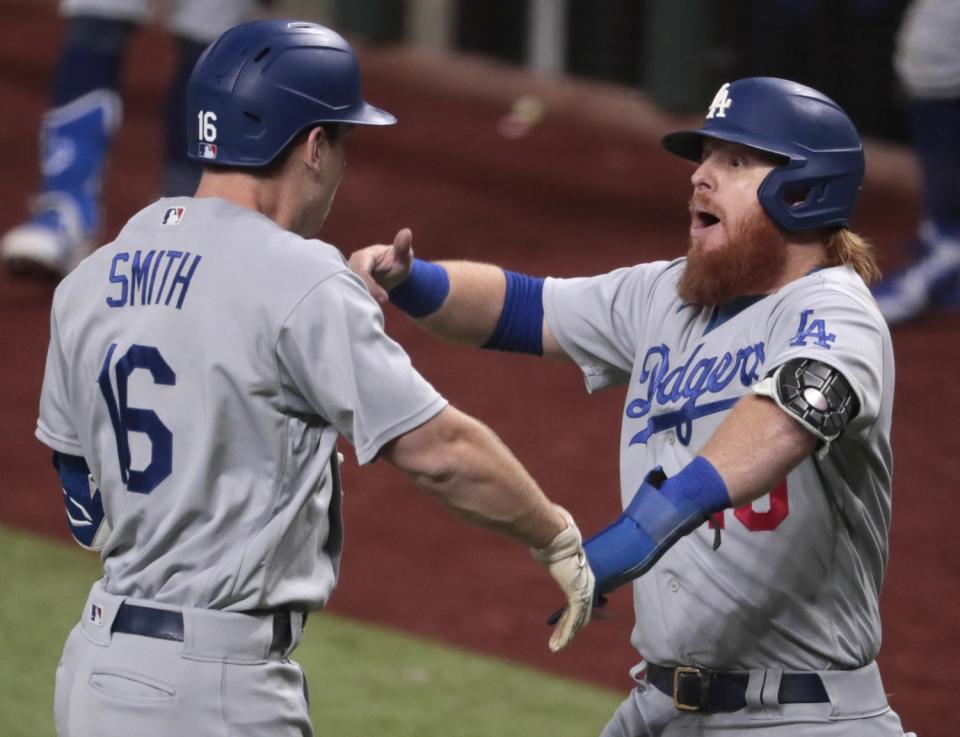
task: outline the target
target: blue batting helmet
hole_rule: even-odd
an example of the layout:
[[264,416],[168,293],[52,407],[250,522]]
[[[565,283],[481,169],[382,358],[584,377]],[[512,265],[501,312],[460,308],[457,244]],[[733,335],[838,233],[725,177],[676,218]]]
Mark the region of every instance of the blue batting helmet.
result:
[[204,51],[193,70],[187,89],[189,157],[204,163],[256,168],[270,163],[302,130],[325,122],[366,125],[391,125],[397,121],[393,115],[368,104],[361,97],[359,68],[353,50],[344,38],[330,29],[314,23],[285,20],[259,20],[239,25],[226,31]]
[[664,136],[662,143],[667,150],[688,159],[699,161],[704,137],[741,144],[782,157],[785,161],[770,172],[757,190],[762,208],[784,230],[795,231],[848,226],[864,176],[865,162],[862,142],[851,120],[839,105],[815,89],[787,80],[753,76],[722,85],[710,105],[702,129],[678,131]]

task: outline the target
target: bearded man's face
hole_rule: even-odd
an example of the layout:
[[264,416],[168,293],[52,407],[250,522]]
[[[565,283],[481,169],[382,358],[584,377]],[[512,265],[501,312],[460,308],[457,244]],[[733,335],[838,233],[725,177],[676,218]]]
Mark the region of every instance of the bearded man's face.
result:
[[701,163],[692,177],[694,192],[689,205],[691,215],[690,244],[685,267],[677,288],[684,302],[697,306],[720,304],[741,296],[764,293],[774,286],[784,269],[786,259],[784,234],[762,209],[757,194],[760,185],[777,163],[768,155],[742,145],[706,138]]

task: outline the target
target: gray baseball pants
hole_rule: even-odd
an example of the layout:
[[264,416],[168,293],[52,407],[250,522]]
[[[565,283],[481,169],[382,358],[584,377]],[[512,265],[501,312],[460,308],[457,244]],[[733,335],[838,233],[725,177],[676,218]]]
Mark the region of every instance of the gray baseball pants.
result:
[[735,712],[704,715],[676,710],[671,698],[643,679],[637,679],[637,686],[620,706],[599,737],[682,737],[708,734],[712,737],[732,736],[748,733],[753,737],[846,737],[853,734],[863,737],[903,737],[904,733],[898,715],[889,708],[876,663],[852,671],[829,671],[820,673],[830,700],[828,704],[776,704],[778,679],[774,671],[752,670],[747,692],[747,707]]
[[292,615],[282,651],[277,648],[273,614],[253,615],[196,609],[175,609],[183,616],[183,642],[111,631],[121,602],[162,609],[171,607],[106,594],[99,582],[91,590],[81,620],[69,634],[57,672],[54,709],[57,737],[169,737],[173,735],[251,737],[257,736],[312,737],[304,675],[298,664],[288,658],[301,639],[303,616]]

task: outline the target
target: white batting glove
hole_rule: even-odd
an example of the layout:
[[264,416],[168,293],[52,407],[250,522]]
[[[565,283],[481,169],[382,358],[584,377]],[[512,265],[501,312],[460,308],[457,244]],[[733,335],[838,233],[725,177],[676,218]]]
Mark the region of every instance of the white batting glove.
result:
[[571,515],[564,508],[554,505],[568,522],[568,526],[542,548],[531,548],[531,553],[535,560],[547,569],[566,597],[566,606],[549,639],[549,648],[555,653],[567,646],[573,638],[590,620],[595,582],[594,575],[588,564],[583,548],[581,535]]

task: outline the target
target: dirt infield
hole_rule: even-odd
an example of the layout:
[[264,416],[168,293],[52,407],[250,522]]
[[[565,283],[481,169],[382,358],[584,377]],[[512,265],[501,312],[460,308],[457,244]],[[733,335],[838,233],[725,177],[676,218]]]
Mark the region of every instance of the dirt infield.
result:
[[[410,226],[419,256],[488,259],[517,270],[559,276],[597,273],[622,265],[676,255],[682,249],[689,170],[660,151],[648,133],[602,122],[603,115],[548,108],[546,118],[525,137],[507,140],[496,131],[508,97],[532,82],[507,72],[498,88],[495,74],[482,73],[485,85],[470,83],[477,71],[460,74],[456,65],[430,66],[390,49],[365,49],[365,97],[396,113],[402,122],[394,130],[358,130],[352,140],[348,171],[323,237],[347,252]],[[382,463],[360,470],[347,448],[346,491],[347,553],[332,610],[626,690],[626,670],[637,658],[627,643],[631,618],[629,595],[614,595],[608,619],[592,625],[568,653],[549,655],[543,618],[556,604],[552,588],[523,549],[456,523]],[[960,410],[960,314],[932,316],[894,333],[898,370],[894,427],[895,497],[890,564],[882,602],[885,630],[881,659],[887,689],[906,726],[929,736],[951,721],[949,677],[960,641],[960,558],[954,529],[960,514],[960,456],[954,420]],[[618,430],[623,394],[615,390],[588,398],[578,373],[570,367],[443,346],[423,336],[395,311],[387,313],[388,329],[408,348],[417,366],[455,405],[486,420],[516,452],[548,492],[570,508],[589,532],[618,512]],[[4,341],[0,459],[6,502],[0,506],[0,522],[66,539],[62,508],[47,452],[32,436],[47,336],[51,285],[13,280],[0,276],[0,324]],[[0,43],[4,176],[0,178],[0,228],[7,229],[23,216],[25,198],[36,187],[37,121],[45,105],[55,46],[64,29],[50,11],[0,3],[5,18]],[[126,79],[126,119],[111,160],[106,188],[108,238],[134,212],[158,194],[162,89],[172,67],[172,48],[162,34],[151,29],[135,41]],[[911,234],[915,208],[910,197],[878,180],[868,180],[855,227],[874,240],[889,266],[900,259],[897,244]]]

